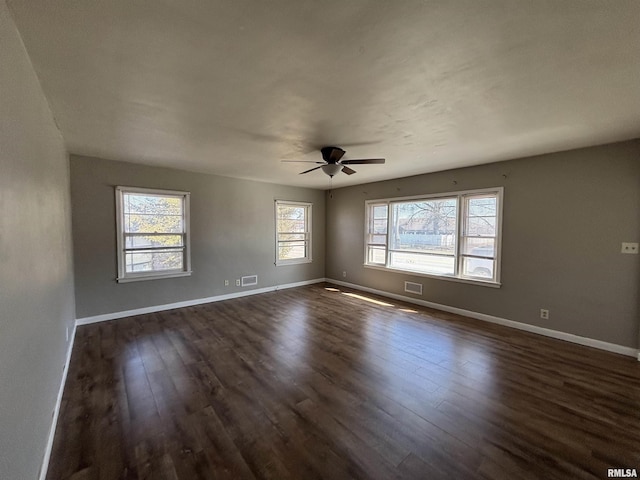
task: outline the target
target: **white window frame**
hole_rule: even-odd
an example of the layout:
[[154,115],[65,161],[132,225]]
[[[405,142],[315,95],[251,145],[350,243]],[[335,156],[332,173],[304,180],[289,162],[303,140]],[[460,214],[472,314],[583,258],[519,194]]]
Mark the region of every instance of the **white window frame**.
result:
[[[474,284],[499,288],[501,284],[501,261],[504,187],[499,187],[412,196],[369,200],[365,202],[364,251],[364,267],[404,273],[417,276],[434,278],[457,282]],[[457,197],[456,232],[456,238],[454,260],[454,274],[445,274],[429,273],[392,267],[390,261],[390,241],[393,204],[412,201],[444,199]],[[494,275],[493,279],[486,279],[474,276],[463,275],[463,258],[471,256],[463,253],[461,249],[466,233],[464,229],[466,214],[466,198],[485,194],[495,195],[497,203],[496,208],[496,230],[495,234]],[[385,245],[369,243],[369,227],[372,221],[371,217],[372,207],[377,205],[387,205],[387,220],[386,241]],[[369,245],[385,248],[385,264],[369,262]]]
[[[308,202],[291,201],[285,200],[276,200],[274,209],[275,231],[275,265],[278,266],[308,263],[312,263],[312,208],[313,204]],[[278,210],[280,206],[305,207],[305,236],[304,240],[306,247],[305,249],[306,255],[303,257],[292,259],[279,259],[280,238],[280,234],[293,233],[300,233],[298,232],[280,232],[278,229]]]
[[[135,187],[117,186],[115,189],[116,205],[117,255],[118,275],[116,279],[118,283],[187,276],[191,275],[190,220],[190,192]],[[149,195],[181,197],[183,202],[183,264],[183,269],[143,272],[126,272],[126,253],[132,249],[126,249],[126,243],[125,239],[126,233],[123,228],[124,214],[124,210],[123,199],[125,194],[136,194],[136,193]]]

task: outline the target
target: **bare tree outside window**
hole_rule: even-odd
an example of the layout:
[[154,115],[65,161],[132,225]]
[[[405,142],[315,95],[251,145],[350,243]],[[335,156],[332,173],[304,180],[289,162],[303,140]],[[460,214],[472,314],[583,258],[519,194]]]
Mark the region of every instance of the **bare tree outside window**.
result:
[[393,203],[392,213],[393,230],[390,240],[390,262],[393,267],[398,268],[415,270],[438,274],[453,274],[455,270],[455,254],[457,203],[457,199],[453,198],[440,199]]

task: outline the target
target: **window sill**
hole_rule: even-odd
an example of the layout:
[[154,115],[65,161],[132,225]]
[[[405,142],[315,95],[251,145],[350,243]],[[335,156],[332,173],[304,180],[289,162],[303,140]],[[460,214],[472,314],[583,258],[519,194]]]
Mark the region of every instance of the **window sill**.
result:
[[142,274],[134,276],[120,277],[116,278],[116,283],[125,283],[141,281],[154,280],[190,276],[193,271],[181,271],[177,272],[173,272],[161,274],[157,273]]
[[304,258],[306,259],[299,259],[283,261],[276,261],[275,264],[277,266],[281,266],[294,265],[301,264],[312,263],[312,259],[308,259]]
[[363,265],[366,268],[403,274],[449,281],[476,285],[494,288],[501,288],[501,283],[489,280],[466,278],[444,275],[431,274],[408,270],[396,269],[388,267],[366,264]]

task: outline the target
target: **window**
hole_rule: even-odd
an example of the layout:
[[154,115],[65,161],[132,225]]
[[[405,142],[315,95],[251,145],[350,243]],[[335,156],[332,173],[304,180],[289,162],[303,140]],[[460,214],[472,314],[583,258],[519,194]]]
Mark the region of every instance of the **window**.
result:
[[190,275],[189,222],[189,205],[190,193],[184,192],[146,189],[142,188],[116,187],[118,282],[123,282]]
[[312,261],[311,250],[311,221],[312,205],[309,203],[282,201],[277,200],[275,204],[276,206],[276,265],[280,265],[300,263],[307,263]]
[[367,221],[365,244],[365,265],[460,280],[499,285],[500,222],[503,189],[499,188],[397,199],[370,201],[366,203]]

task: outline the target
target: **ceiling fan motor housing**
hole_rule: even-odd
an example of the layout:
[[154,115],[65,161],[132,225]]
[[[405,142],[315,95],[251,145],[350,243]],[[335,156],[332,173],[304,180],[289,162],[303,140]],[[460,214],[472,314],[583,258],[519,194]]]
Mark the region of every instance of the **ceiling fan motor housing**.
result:
[[322,157],[326,162],[330,164],[334,164],[338,162],[342,157],[346,151],[338,147],[332,146],[328,146],[321,149]]

